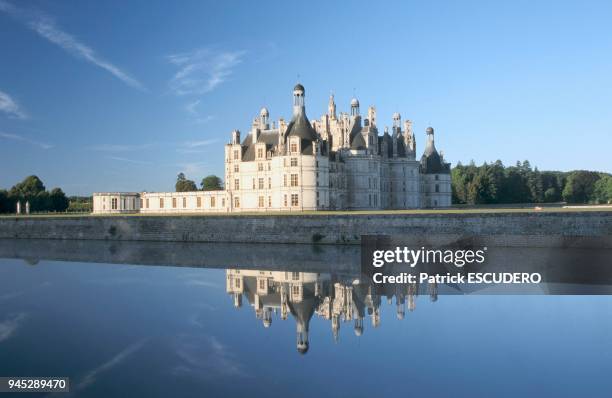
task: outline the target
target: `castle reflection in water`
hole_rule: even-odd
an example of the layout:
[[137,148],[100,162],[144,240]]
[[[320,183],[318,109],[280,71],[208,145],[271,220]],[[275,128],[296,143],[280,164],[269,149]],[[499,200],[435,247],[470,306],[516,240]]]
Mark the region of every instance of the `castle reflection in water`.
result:
[[[355,335],[361,336],[364,330],[364,321],[368,317],[372,327],[377,328],[380,324],[380,308],[383,297],[391,304],[395,298],[397,319],[403,319],[406,311],[414,311],[416,304],[416,297],[419,293],[419,283],[378,285],[371,284],[369,279],[362,280],[350,275],[341,276],[324,273],[231,269],[226,269],[226,292],[232,296],[236,309],[243,306],[243,296],[254,309],[256,316],[266,328],[271,326],[274,314],[280,315],[281,320],[287,320],[290,314],[295,319],[297,335],[297,351],[304,355],[309,349],[309,323],[314,314],[331,322],[331,330],[334,340],[337,341],[341,323],[352,323]],[[427,293],[432,301],[437,301],[437,284],[427,284]]]

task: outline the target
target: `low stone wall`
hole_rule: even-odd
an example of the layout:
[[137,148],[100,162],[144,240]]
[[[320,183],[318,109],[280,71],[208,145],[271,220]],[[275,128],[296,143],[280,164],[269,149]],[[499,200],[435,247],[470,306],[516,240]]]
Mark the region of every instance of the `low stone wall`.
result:
[[565,247],[585,247],[612,248],[612,212],[579,212],[428,214],[275,215],[189,216],[95,216],[73,217],[10,217],[0,218],[0,238],[37,239],[74,239],[146,241],[193,242],[358,244],[362,235],[401,235],[407,245],[433,245],[476,242],[493,246]]

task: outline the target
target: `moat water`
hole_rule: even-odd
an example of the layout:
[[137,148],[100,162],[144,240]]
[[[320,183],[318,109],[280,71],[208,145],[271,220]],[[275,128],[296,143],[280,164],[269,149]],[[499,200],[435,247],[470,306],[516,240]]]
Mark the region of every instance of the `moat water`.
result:
[[[584,293],[607,293],[607,284],[593,291],[563,289],[563,277],[523,294],[486,294],[490,291],[466,290],[456,286],[412,285],[376,287],[359,277],[359,247],[330,247],[227,245],[34,241],[0,241],[0,376],[67,376],[71,382],[71,393],[57,396],[100,397],[236,397],[240,396],[343,397],[417,396],[438,397],[538,396],[543,397],[610,397],[612,388],[612,295],[584,295]],[[544,269],[551,268],[550,258],[584,258],[585,252],[556,253],[510,249],[498,258],[533,259]],[[609,251],[602,251],[596,258],[610,261]]]

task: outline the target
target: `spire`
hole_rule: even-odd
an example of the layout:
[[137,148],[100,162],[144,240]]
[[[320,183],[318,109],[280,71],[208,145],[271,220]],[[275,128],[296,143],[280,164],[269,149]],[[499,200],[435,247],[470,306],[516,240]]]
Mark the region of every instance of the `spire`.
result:
[[376,126],[376,109],[374,106],[370,106],[368,109],[368,116],[369,124],[374,127]]
[[331,93],[329,101],[328,109],[328,113],[330,117],[331,120],[335,120],[336,118],[336,106],[333,93]]

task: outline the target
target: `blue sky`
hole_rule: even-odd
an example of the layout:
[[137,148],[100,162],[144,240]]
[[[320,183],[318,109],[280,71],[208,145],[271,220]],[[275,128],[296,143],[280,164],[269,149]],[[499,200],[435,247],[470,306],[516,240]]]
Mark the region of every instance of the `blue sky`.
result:
[[93,191],[124,190],[170,190],[180,170],[198,182],[207,174],[223,175],[223,146],[233,128],[246,132],[262,105],[269,107],[273,120],[291,115],[291,91],[298,75],[306,88],[307,113],[312,120],[326,111],[330,91],[334,91],[339,109],[347,112],[352,94],[358,97],[364,110],[370,104],[377,106],[379,128],[389,124],[394,111],[414,121],[418,152],[422,152],[426,126],[436,128],[436,143],[451,163],[502,159],[507,165],[526,158],[543,170],[590,169],[611,172],[612,124],[612,27],[612,3],[604,1],[420,2],[199,2],[175,2],[0,1],[0,187],[8,188],[30,173],[39,175],[48,187],[61,186],[68,194],[89,194]]

